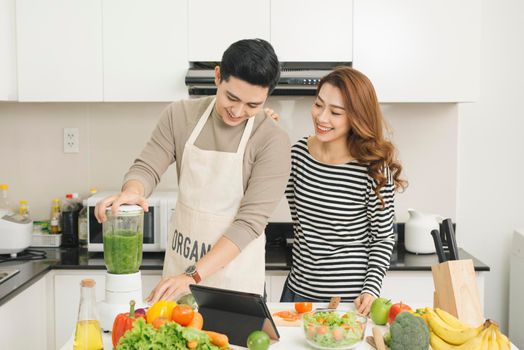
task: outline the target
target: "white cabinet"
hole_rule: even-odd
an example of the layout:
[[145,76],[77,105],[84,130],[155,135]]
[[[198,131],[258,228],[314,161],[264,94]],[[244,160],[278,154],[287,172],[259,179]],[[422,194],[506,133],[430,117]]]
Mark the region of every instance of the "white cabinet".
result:
[[[266,282],[267,302],[280,302],[280,298],[283,290],[284,285],[288,275],[289,271],[279,270],[271,270],[266,272]],[[269,285],[267,282],[269,279]]]
[[71,0],[67,1],[55,0],[17,0],[16,5],[18,73],[18,93],[20,101],[102,101],[102,41],[101,0]]
[[269,19],[270,11],[269,0],[224,0],[220,1],[212,0],[189,0],[188,5],[188,53],[189,61],[220,61],[223,53],[229,45],[241,39],[261,38],[269,41],[270,37]]
[[[56,348],[61,348],[71,337],[74,332],[80,298],[80,281],[85,278],[93,278],[96,282],[96,298],[98,302],[105,298],[105,270],[52,270],[53,275],[54,303],[54,318],[55,340]],[[142,272],[142,286],[143,296],[146,297],[161,278],[161,270],[147,270]]]
[[48,304],[48,300],[46,290],[46,278],[43,277],[18,295],[0,307],[1,349],[44,349],[49,347],[48,342],[48,312],[47,308]]
[[212,0],[190,0],[188,4],[188,48],[190,61],[220,61],[223,53],[228,46],[237,40],[249,38],[262,38],[272,43],[280,61],[352,61],[352,20],[353,0],[325,0],[321,5],[315,0],[263,0],[259,1],[231,0],[217,2]]
[[383,102],[452,102],[473,101],[478,99],[480,66],[481,2],[474,0],[432,0],[428,1],[406,0],[391,1],[387,0],[354,0],[354,44],[353,66],[368,76],[376,88],[379,100]]
[[103,0],[103,37],[104,101],[170,101],[187,97],[187,89],[184,83],[184,78],[188,68],[187,49],[187,5],[185,1],[160,0]]
[[[429,306],[433,305],[433,297],[434,285],[431,271],[388,271],[383,281],[381,296],[391,299],[393,302],[408,301],[413,305],[425,305]],[[266,271],[266,289],[268,296],[267,298],[268,302],[279,302],[284,285],[286,279],[289,271],[271,271]],[[485,276],[486,272],[477,272],[476,277],[480,296],[481,304],[484,305]]]
[[317,0],[271,0],[271,42],[275,49],[280,61],[294,62],[299,61],[326,62],[348,62],[352,61],[353,51],[352,41],[353,37],[353,0],[325,0],[321,2]]
[[[433,306],[433,300],[434,285],[431,271],[388,271],[383,281],[381,296],[390,299],[394,302],[407,301],[413,305],[418,305]],[[484,301],[485,280],[486,272],[482,272],[476,271],[476,278],[479,291],[479,296],[483,307]]]
[[15,0],[0,0],[0,78],[0,101],[4,101],[17,100],[16,45],[15,6]]

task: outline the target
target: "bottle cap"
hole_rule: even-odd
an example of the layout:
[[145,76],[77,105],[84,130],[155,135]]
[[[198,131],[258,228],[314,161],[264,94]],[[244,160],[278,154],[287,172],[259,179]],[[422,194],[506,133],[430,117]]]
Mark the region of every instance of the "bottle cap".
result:
[[27,205],[28,203],[28,201],[26,200],[21,200],[20,199],[19,204],[23,205]]
[[60,203],[60,199],[56,198],[51,201],[56,204],[56,203]]
[[81,284],[82,287],[94,287],[96,283],[95,280],[91,279],[83,279],[80,284]]
[[89,190],[91,194],[93,194],[97,193],[97,188],[94,187]]
[[73,198],[73,194],[69,194],[71,193],[65,195],[67,196],[64,196],[68,199],[72,199]]
[[0,190],[7,190],[9,187],[7,184],[0,184]]

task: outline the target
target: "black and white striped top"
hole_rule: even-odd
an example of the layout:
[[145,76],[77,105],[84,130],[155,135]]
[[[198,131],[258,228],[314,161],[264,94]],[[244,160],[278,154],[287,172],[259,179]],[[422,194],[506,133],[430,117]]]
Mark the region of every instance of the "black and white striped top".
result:
[[307,145],[307,137],[298,141],[292,148],[292,169],[286,193],[292,215],[294,231],[293,263],[288,282],[289,289],[305,298],[326,301],[333,296],[341,296],[343,301],[352,301],[363,291],[379,297],[383,278],[388,268],[394,244],[393,226],[394,216],[394,186],[390,174],[388,184],[380,189],[385,203],[384,209],[374,191],[375,182],[367,173],[366,165],[353,161],[340,165],[331,165],[318,162],[309,153]]

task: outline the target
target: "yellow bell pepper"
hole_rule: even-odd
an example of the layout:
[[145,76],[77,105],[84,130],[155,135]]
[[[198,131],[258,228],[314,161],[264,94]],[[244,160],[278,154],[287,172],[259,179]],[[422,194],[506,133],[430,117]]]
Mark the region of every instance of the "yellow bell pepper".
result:
[[154,320],[158,317],[164,317],[171,321],[172,311],[177,304],[177,303],[173,301],[163,300],[159,300],[148,309],[146,313],[146,320],[148,324],[152,324]]

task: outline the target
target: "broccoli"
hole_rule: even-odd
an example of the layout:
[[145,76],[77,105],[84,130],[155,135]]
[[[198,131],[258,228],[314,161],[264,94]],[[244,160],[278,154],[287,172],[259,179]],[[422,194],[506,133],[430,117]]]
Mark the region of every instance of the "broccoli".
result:
[[401,312],[396,318],[390,328],[391,336],[391,350],[427,350],[429,347],[429,331],[425,322],[421,317],[415,316],[408,312]]

